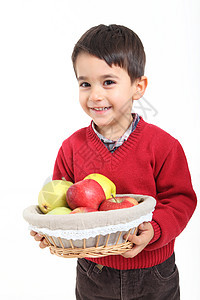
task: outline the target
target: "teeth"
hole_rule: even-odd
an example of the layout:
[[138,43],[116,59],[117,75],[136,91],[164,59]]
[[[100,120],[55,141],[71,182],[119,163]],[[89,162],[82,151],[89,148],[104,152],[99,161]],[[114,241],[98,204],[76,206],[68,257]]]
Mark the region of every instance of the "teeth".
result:
[[93,108],[93,109],[98,111],[107,110],[110,108],[108,107],[103,107],[101,108]]

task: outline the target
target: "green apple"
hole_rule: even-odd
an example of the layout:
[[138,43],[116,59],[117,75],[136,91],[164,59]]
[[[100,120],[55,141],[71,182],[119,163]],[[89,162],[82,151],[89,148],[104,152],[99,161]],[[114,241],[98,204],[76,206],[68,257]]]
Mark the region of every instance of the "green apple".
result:
[[114,183],[109,179],[105,176],[101,174],[96,173],[92,173],[85,177],[84,180],[87,179],[92,179],[96,181],[100,184],[104,191],[106,198],[107,199],[111,198],[113,194],[114,198],[116,195],[116,187]]
[[70,208],[66,207],[57,207],[47,213],[46,215],[61,215],[70,214],[72,210]]
[[47,213],[57,207],[68,207],[66,200],[66,195],[67,191],[72,184],[73,186],[73,183],[69,181],[59,180],[52,180],[43,186],[43,187],[39,193],[38,198],[38,204],[40,208],[43,213]]

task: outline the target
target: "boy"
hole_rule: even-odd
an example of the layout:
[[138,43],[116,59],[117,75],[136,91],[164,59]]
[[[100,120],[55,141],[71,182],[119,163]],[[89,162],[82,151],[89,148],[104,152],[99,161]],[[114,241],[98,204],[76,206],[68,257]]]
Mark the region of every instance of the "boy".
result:
[[[144,94],[147,84],[147,79],[144,75],[145,57],[143,46],[138,36],[131,30],[123,26],[113,25],[108,26],[100,25],[88,30],[80,39],[75,46],[72,56],[73,65],[79,85],[79,100],[83,109],[92,119],[90,126],[80,129],[64,141],[58,153],[54,169],[53,179],[64,179],[76,182],[81,180],[90,173],[101,173],[116,183],[118,193],[127,193],[149,195],[154,197],[157,201],[152,221],[140,224],[138,236],[130,236],[129,240],[133,242],[133,248],[122,255],[114,255],[98,258],[78,259],[77,272],[76,295],[77,299],[145,299],[152,300],[161,299],[180,299],[178,270],[175,264],[174,249],[174,243],[175,239],[185,227],[194,212],[197,200],[193,189],[186,159],[181,146],[177,140],[159,128],[146,122],[137,114],[131,114],[133,101],[141,98]],[[46,247],[45,243],[38,234],[31,232],[40,243],[41,248]]]

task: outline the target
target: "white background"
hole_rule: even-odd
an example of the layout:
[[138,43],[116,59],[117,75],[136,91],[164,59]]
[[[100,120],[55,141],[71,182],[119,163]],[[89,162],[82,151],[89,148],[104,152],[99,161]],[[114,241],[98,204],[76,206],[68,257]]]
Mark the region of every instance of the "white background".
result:
[[[81,109],[78,102],[78,89],[71,62],[71,52],[76,41],[89,27],[103,23],[107,25],[113,23],[125,25],[134,30],[142,39],[147,57],[146,74],[150,80],[145,96],[147,108],[142,110],[138,103],[134,109],[142,115],[146,113],[146,120],[159,126],[180,140],[187,156],[194,188],[199,198],[200,192],[200,157],[200,114],[200,86],[199,82],[200,74],[200,50],[199,31],[200,5],[199,0],[137,1],[99,1],[23,0],[1,0],[0,5],[0,126],[1,133],[0,178],[0,224],[1,234],[0,293],[1,299],[10,300],[74,299],[75,271],[76,259],[63,259],[51,255],[48,249],[41,250],[33,239],[29,236],[28,227],[22,216],[23,208],[36,203],[39,191],[44,182],[52,173],[54,162],[61,142],[76,130],[89,124],[90,120]],[[190,222],[181,235],[177,238],[175,247],[177,263],[180,272],[181,300],[198,300],[200,291],[199,286],[200,249],[199,238],[199,214],[200,210],[198,206]]]

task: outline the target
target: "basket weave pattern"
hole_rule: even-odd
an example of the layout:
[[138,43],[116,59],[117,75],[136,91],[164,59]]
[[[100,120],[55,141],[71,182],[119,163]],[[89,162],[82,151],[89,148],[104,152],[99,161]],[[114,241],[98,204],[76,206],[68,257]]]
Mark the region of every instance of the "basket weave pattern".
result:
[[[54,254],[60,257],[71,258],[97,257],[101,257],[109,255],[114,255],[123,253],[128,250],[132,248],[133,245],[128,239],[132,229],[130,229],[127,234],[127,238],[126,239],[123,243],[119,243],[120,237],[121,239],[122,232],[119,232],[117,238],[116,243],[113,245],[108,245],[110,237],[110,234],[107,235],[105,240],[105,244],[100,246],[99,247],[99,242],[101,235],[96,236],[96,245],[93,247],[87,247],[87,240],[85,239],[82,240],[82,247],[75,247],[72,240],[69,240],[71,247],[69,248],[65,248],[62,239],[58,236],[57,240],[60,244],[60,248],[55,241],[54,238],[55,237],[43,235],[48,244],[50,251],[51,254]],[[133,235],[137,233],[137,227],[136,229],[135,227]]]

